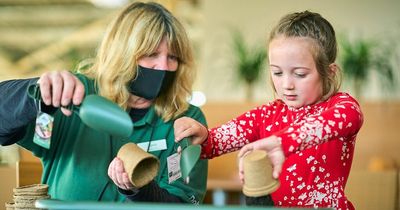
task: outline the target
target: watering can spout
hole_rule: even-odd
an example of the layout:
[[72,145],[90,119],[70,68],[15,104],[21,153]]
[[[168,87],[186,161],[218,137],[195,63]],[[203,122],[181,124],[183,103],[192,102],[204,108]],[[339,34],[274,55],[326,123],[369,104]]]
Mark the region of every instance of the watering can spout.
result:
[[183,138],[179,143],[181,147],[182,150],[181,153],[180,165],[181,169],[182,177],[185,181],[188,178],[190,173],[199,159],[200,157],[201,150],[201,146],[199,145],[193,145],[191,144],[191,140],[187,138]]
[[133,124],[131,119],[129,115],[122,109],[118,105],[107,99],[97,95],[87,95],[84,99],[79,109],[79,115],[82,121],[87,125],[97,130],[103,131],[110,134],[123,137],[127,137],[131,136],[133,129]]

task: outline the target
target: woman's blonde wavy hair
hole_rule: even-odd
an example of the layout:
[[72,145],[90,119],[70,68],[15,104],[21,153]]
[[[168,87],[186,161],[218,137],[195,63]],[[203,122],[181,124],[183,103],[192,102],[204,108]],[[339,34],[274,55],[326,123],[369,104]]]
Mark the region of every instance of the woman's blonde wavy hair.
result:
[[195,75],[193,56],[189,41],[185,30],[180,22],[165,8],[161,5],[156,3],[150,3],[134,2],[125,8],[109,25],[92,66],[87,70],[83,72],[87,76],[95,79],[100,95],[109,99],[125,109],[129,109],[127,104],[129,96],[128,84],[137,74],[137,62],[141,57],[152,54],[157,48],[163,37],[166,37],[169,49],[171,53],[178,57],[178,67],[173,85],[167,92],[163,93],[155,99],[155,109],[157,114],[167,121],[177,117],[187,110],[189,106],[187,100],[191,93]]

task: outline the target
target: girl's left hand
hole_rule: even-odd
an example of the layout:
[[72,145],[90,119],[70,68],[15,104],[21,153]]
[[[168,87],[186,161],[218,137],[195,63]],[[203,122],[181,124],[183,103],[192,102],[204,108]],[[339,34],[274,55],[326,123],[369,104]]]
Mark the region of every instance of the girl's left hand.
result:
[[246,145],[240,150],[238,155],[239,161],[239,177],[243,184],[244,182],[243,159],[246,154],[254,150],[265,150],[267,153],[268,157],[269,157],[273,167],[273,175],[272,173],[273,178],[278,179],[280,173],[281,173],[283,162],[284,164],[285,158],[280,142],[280,140],[275,136],[271,136],[263,139],[261,139]]

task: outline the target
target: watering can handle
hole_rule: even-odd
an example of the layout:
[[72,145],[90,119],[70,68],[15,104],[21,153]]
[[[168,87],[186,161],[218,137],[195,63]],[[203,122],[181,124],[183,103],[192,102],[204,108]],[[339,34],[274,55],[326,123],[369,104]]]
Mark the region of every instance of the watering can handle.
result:
[[[29,86],[28,87],[28,95],[32,98],[38,101],[40,101],[42,99],[41,96],[40,88],[39,84],[33,84]],[[67,106],[63,106],[63,108],[70,110],[77,114],[79,114],[79,106],[73,105],[72,103]]]
[[186,148],[191,145],[192,145],[192,141],[191,141],[190,137],[186,137],[184,138],[176,144],[178,144],[178,146],[180,146],[182,150]]
[[36,100],[41,100],[41,97],[40,88],[39,84],[33,84],[29,86],[28,89],[28,95],[32,98]]

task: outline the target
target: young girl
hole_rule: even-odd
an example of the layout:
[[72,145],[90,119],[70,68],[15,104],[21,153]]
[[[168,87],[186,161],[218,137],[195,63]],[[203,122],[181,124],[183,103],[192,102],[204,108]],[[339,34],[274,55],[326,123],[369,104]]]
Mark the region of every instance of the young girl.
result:
[[[202,154],[204,158],[211,158],[240,149],[239,155],[240,159],[249,151],[257,149],[266,150],[274,168],[273,176],[279,179],[281,185],[271,196],[276,206],[331,207],[337,209],[355,209],[344,193],[352,161],[356,136],[363,122],[363,117],[358,102],[348,94],[338,91],[340,84],[340,70],[335,62],[337,51],[337,46],[334,29],[328,21],[316,13],[306,11],[292,14],[283,17],[271,33],[269,41],[269,58],[270,74],[277,99],[264,105],[251,110],[220,126],[209,130],[194,120],[186,117],[178,119],[175,123],[175,135],[177,141],[187,136],[192,136],[194,143],[202,144]],[[243,181],[243,171],[240,163],[239,170]]]

